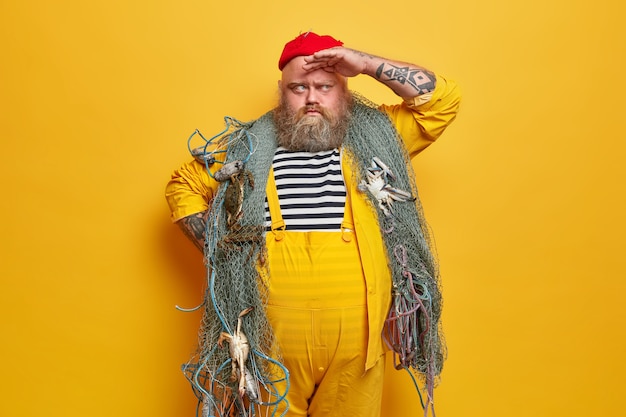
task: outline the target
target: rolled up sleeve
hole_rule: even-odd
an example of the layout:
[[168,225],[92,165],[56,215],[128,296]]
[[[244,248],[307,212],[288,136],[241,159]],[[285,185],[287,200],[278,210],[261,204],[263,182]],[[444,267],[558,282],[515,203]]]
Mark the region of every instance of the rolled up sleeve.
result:
[[166,186],[165,193],[165,197],[170,209],[172,222],[175,222],[187,216],[207,210],[213,197],[215,188],[217,190],[217,182],[208,175],[205,166],[196,161],[191,161],[173,172],[171,178]]
[[379,109],[388,114],[402,138],[411,158],[416,155],[435,141],[455,119],[459,109],[461,96],[458,86],[455,82],[438,75],[436,87],[429,97],[425,95],[411,98],[405,98],[402,104],[393,106],[383,105]]

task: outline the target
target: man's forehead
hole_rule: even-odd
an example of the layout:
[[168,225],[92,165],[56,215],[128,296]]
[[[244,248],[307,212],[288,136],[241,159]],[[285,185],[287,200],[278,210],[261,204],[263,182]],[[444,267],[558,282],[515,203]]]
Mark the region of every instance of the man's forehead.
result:
[[339,82],[339,78],[335,74],[329,73],[323,74],[307,74],[303,76],[283,77],[283,83],[288,85],[295,84],[317,84],[328,83],[333,84]]
[[282,77],[283,83],[326,82],[337,82],[341,77],[339,74],[326,71],[322,69],[318,69],[311,71],[306,71],[301,67],[306,63],[302,57],[295,58],[287,64],[282,72]]
[[284,68],[282,71],[282,78],[284,79],[289,78],[293,78],[302,77],[306,76],[308,72],[302,68],[306,63],[303,57],[296,57],[291,60]]

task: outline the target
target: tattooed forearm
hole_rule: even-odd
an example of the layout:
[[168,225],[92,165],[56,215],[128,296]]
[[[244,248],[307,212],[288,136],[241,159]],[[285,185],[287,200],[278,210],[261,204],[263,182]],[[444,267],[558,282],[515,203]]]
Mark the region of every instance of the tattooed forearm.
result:
[[[375,77],[386,84],[396,92],[407,87],[413,92],[412,96],[417,96],[431,92],[435,89],[436,81],[436,77],[434,73],[419,67],[405,66],[398,66],[387,63],[383,63],[376,69]],[[403,91],[401,95],[406,96]]]
[[371,60],[377,58],[376,56],[365,52],[356,50],[351,50],[353,51],[358,55],[363,58],[365,58]]
[[204,252],[204,248],[206,225],[206,219],[207,211],[205,211],[182,218],[177,223],[186,236],[189,238],[200,251]]

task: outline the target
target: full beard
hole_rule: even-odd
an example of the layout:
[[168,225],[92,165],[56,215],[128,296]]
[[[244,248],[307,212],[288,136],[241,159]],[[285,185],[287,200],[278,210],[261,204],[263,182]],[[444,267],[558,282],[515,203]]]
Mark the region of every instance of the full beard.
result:
[[[274,113],[274,119],[277,131],[277,144],[291,151],[319,152],[339,148],[343,142],[351,119],[351,112],[353,100],[351,94],[347,92],[335,115],[327,109],[317,105],[308,105],[295,111],[289,108],[282,99]],[[316,110],[321,116],[310,116],[306,114],[308,110]]]

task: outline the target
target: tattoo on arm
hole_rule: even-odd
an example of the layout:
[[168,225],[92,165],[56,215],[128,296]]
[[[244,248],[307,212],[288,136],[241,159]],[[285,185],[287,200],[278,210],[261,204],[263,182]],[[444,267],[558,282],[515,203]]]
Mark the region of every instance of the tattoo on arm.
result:
[[177,223],[186,236],[192,241],[197,248],[204,252],[204,248],[206,225],[206,219],[207,211],[205,211],[182,218]]
[[431,92],[435,89],[436,79],[435,74],[425,69],[406,66],[401,67],[390,64],[383,63],[376,69],[376,78],[386,83],[392,82],[396,82],[402,85],[407,85],[411,87],[416,91],[416,95],[420,95]]
[[354,50],[352,50],[360,56],[364,58],[371,59],[372,59],[376,56],[360,51]]

